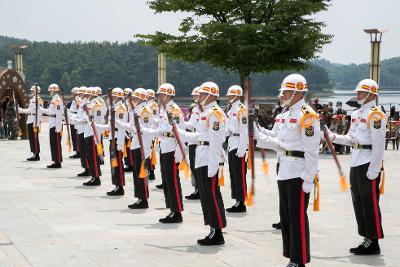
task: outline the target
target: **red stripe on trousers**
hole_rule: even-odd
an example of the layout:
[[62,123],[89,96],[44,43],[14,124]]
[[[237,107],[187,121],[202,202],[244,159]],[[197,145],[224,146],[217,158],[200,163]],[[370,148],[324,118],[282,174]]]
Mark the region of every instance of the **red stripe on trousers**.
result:
[[76,130],[75,135],[76,137],[75,138],[76,142],[77,152],[80,152],[79,141],[79,136]]
[[180,212],[182,211],[182,206],[180,198],[178,185],[177,180],[177,172],[176,167],[175,158],[173,158],[173,176],[175,188],[176,197],[178,206],[179,213]]
[[379,217],[378,206],[376,192],[376,179],[374,180],[372,180],[372,192],[373,198],[374,214],[376,227],[377,237],[379,239],[383,238],[382,237],[380,229],[380,221]]
[[246,200],[247,194],[246,188],[245,185],[245,178],[246,180],[245,173],[245,157],[242,157],[242,184],[243,196],[244,200]]
[[122,160],[122,152],[120,151],[118,151],[118,156],[117,154],[118,161],[119,175],[120,173],[119,177],[120,175],[120,185],[123,186],[123,175]]
[[35,149],[35,153],[38,154],[39,152],[38,153],[38,149],[37,138],[36,140],[37,136],[33,128],[33,136]]
[[301,190],[300,197],[300,232],[301,238],[302,264],[306,264],[307,263],[306,248],[306,237],[305,220],[304,213],[305,215],[304,205],[304,201],[305,197],[304,192],[302,188],[299,189]]
[[130,165],[133,166],[133,154],[131,149],[130,148],[126,148],[129,149],[130,156],[129,159]]
[[143,178],[144,186],[146,200],[149,198],[147,188],[147,178],[145,177]]
[[212,189],[212,195],[216,211],[218,222],[220,229],[224,228],[223,227],[222,218],[220,213],[218,204],[216,198],[215,193],[216,181],[216,177],[214,176],[210,179],[212,179],[212,186],[211,191]]
[[57,145],[58,162],[61,162],[60,149],[61,151],[60,141],[59,137],[60,137],[59,133],[55,132],[56,135]]
[[94,141],[94,137],[92,137],[92,152],[94,161],[95,177],[98,178],[99,176],[98,170],[97,159],[96,147]]

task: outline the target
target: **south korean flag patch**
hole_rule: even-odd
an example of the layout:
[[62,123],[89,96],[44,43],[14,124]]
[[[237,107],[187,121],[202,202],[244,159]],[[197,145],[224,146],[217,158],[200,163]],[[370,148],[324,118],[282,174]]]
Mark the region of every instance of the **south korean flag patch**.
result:
[[314,136],[314,127],[312,126],[308,126],[310,127],[305,128],[305,135],[309,137]]
[[214,122],[213,125],[213,129],[214,131],[218,131],[220,129],[219,122]]

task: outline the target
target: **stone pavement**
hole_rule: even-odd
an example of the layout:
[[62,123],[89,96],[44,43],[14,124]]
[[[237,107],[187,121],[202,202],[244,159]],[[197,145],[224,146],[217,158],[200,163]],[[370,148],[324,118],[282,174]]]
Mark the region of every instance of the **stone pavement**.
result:
[[[277,188],[274,174],[276,161],[273,153],[268,153],[270,175],[261,175],[260,160],[256,160],[257,174],[255,206],[248,208],[248,214],[238,215],[228,215],[228,227],[224,230],[226,245],[219,247],[201,247],[196,244],[196,240],[205,236],[209,229],[203,225],[200,203],[196,201],[184,201],[184,223],[177,225],[163,225],[158,223],[158,219],[166,215],[162,191],[154,189],[161,180],[157,168],[157,180],[150,183],[150,208],[145,211],[133,211],[126,207],[134,201],[132,174],[127,174],[126,196],[120,197],[107,197],[106,192],[112,189],[108,157],[103,167],[102,186],[94,188],[86,188],[81,185],[86,180],[75,176],[80,171],[79,160],[65,158],[62,169],[50,170],[45,167],[50,161],[47,129],[43,126],[41,162],[32,163],[24,160],[30,155],[28,141],[0,141],[0,266],[174,266],[285,266],[287,260],[281,256],[282,248],[280,232],[272,229],[270,225],[278,220],[278,205]],[[400,188],[399,175],[400,171],[399,152],[388,150],[385,155],[387,174],[386,193],[381,200],[385,238],[381,243],[382,255],[364,257],[349,255],[348,248],[359,243],[361,239],[357,234],[349,191],[345,193],[340,192],[337,170],[330,155],[321,155],[320,165],[321,187],[321,212],[312,212],[312,203],[309,208],[312,262],[307,266],[400,266],[398,243],[400,239],[400,195],[395,191]],[[222,189],[226,208],[231,205],[229,179],[225,177],[226,186]],[[191,192],[190,180],[182,178],[184,196]],[[339,156],[344,168],[348,174],[350,156]],[[64,157],[66,152],[64,139]]]

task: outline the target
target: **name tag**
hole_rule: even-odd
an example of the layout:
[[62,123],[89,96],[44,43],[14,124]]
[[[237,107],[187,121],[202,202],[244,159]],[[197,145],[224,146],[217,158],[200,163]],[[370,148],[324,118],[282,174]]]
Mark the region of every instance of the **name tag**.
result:
[[356,122],[356,119],[354,118],[353,117],[352,122]]
[[206,120],[206,117],[201,117],[201,120]]
[[297,119],[295,118],[291,118],[289,122],[292,123],[296,123],[297,121]]
[[361,119],[360,121],[364,123],[366,123],[366,119],[362,118]]

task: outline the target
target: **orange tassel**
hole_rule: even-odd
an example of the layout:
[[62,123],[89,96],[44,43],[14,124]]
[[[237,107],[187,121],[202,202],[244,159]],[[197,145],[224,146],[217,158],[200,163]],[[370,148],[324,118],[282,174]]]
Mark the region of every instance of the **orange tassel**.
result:
[[253,206],[254,204],[253,193],[250,191],[247,196],[246,205],[247,206]]
[[155,166],[157,164],[157,160],[156,153],[154,146],[152,147],[151,158],[151,165]]
[[155,140],[156,145],[159,145],[159,139],[157,137]]
[[189,178],[190,177],[190,173],[188,165],[185,160],[182,160],[180,164],[178,169],[181,171],[184,171],[185,177],[185,178]]
[[267,162],[265,161],[267,160],[263,160],[262,165],[262,170],[264,175],[267,175],[269,171],[269,166]]
[[146,178],[147,174],[144,163],[146,162],[143,160],[142,160],[140,169],[139,178],[143,179]]
[[18,131],[18,137],[21,137],[22,136],[22,132],[20,128]]
[[224,182],[224,165],[222,165],[220,169],[219,177],[218,181],[218,185],[220,186],[224,186],[225,185]]
[[384,195],[385,191],[385,173],[384,164],[382,160],[381,177],[382,175],[382,177],[380,189],[380,194],[383,195]]
[[125,142],[124,144],[123,153],[123,157],[126,158],[127,156],[127,147]]
[[316,211],[320,211],[320,187],[318,175],[316,175],[314,179],[314,201],[313,210]]
[[131,147],[131,139],[128,139],[127,146],[126,144],[127,148],[129,148]]
[[118,161],[116,157],[113,157],[111,161],[111,164],[113,168],[117,168],[118,166]]
[[66,140],[67,151],[69,154],[72,150],[71,143],[71,140],[69,139]]
[[97,155],[101,156],[102,158],[103,154],[103,147],[101,143],[100,143],[96,145],[97,149]]
[[251,168],[251,160],[250,151],[248,154],[247,169],[250,170]]
[[344,175],[340,177],[340,181],[341,191],[344,192],[348,190],[349,186],[347,182],[346,178]]

